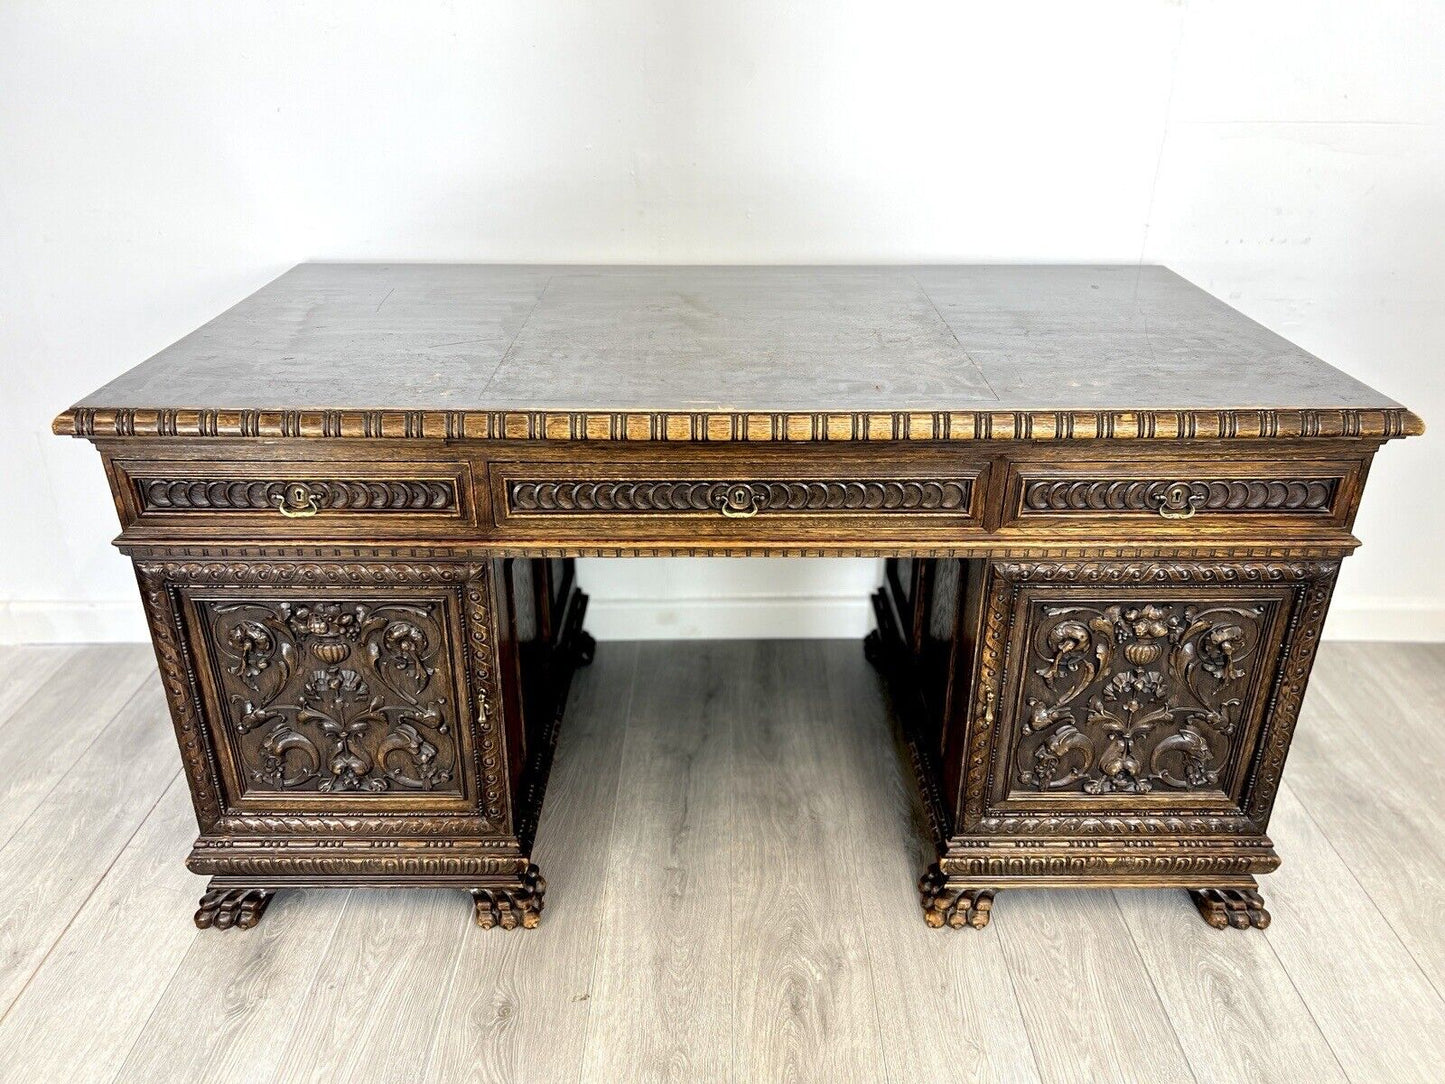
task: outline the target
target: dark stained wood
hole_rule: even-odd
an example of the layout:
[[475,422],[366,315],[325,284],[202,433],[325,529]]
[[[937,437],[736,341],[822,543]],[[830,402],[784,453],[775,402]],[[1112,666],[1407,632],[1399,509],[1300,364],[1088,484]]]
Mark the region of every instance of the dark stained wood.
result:
[[1210,924],[1262,928],[1269,920],[1255,879],[1279,864],[1267,827],[1333,585],[1374,455],[1385,440],[1421,431],[1416,417],[1160,268],[531,268],[304,265],[62,415],[55,428],[96,440],[121,518],[120,548],[134,560],[200,830],[188,864],[213,879],[195,921],[212,929],[254,926],[278,888],[448,886],[469,891],[482,927],[537,926],[547,886],[531,852],[572,671],[593,656],[571,558],[581,555],[884,555],[891,558],[866,654],[889,675],[938,847],[921,885],[925,920],[938,927],[984,927],[1000,888],[1039,886],[1158,886],[1189,890]]
[[1399,436],[1420,431],[1419,420],[1394,402],[1275,335],[1162,267],[1101,266],[862,268],[615,268],[302,264],[173,346],[92,394],[56,420],[56,431],[86,436],[145,435],[772,441]]

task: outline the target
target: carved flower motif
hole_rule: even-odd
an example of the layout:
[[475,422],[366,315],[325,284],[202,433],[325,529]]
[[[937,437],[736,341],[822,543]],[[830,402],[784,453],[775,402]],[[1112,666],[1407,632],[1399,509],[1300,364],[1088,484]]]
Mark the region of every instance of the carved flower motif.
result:
[[310,605],[303,604],[298,606],[283,604],[282,609],[288,624],[300,635],[327,638],[355,638],[358,632],[363,611],[358,607],[355,611],[345,610],[337,603],[321,602]]
[[1124,708],[1130,712],[1139,711],[1140,699],[1162,701],[1167,699],[1169,692],[1168,680],[1160,672],[1135,669],[1116,673],[1104,686],[1103,695],[1105,699],[1121,701]]
[[1244,629],[1238,625],[1219,625],[1211,628],[1199,641],[1200,666],[1220,681],[1236,678],[1243,674],[1232,666],[1235,655],[1244,648],[1245,634]]
[[1092,642],[1091,634],[1088,627],[1078,621],[1062,621],[1051,629],[1047,638],[1047,645],[1051,654],[1049,665],[1037,672],[1050,686],[1061,672],[1073,673],[1077,671]]
[[1124,612],[1124,617],[1129,623],[1135,637],[1139,639],[1157,639],[1167,637],[1170,630],[1165,621],[1167,610],[1158,606],[1150,604],[1140,608],[1132,608]]
[[362,700],[368,695],[369,689],[359,673],[352,669],[314,670],[304,686],[303,700],[318,702],[332,701],[339,702],[353,702]]
[[399,657],[398,666],[404,660],[413,666],[427,650],[427,639],[425,634],[417,625],[403,621],[396,621],[388,625],[383,635],[383,641],[388,652]]
[[276,639],[262,624],[252,621],[241,621],[232,626],[227,636],[228,644],[241,659],[242,672],[249,676],[254,676],[268,667],[276,647]]

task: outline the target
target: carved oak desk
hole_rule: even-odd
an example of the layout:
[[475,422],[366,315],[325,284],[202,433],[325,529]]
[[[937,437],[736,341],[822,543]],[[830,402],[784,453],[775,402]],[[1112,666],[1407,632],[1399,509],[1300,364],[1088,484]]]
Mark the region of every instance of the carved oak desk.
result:
[[1279,864],[1266,829],[1333,585],[1373,454],[1384,441],[1422,431],[1418,418],[1161,268],[1039,267],[684,269],[302,265],[59,416],[54,430],[91,439],[101,452],[123,529],[117,544],[134,561],[200,829],[188,865],[213,878],[195,919],[200,926],[253,926],[278,887],[448,885],[471,890],[481,926],[535,926],[545,886],[529,855],[571,672],[592,653],[570,559],[580,555],[877,555],[889,558],[866,654],[887,674],[937,840],[938,859],[921,884],[929,924],[984,926],[995,890],[1017,886],[1155,886],[1188,889],[1213,926],[1267,923],[1254,878]]

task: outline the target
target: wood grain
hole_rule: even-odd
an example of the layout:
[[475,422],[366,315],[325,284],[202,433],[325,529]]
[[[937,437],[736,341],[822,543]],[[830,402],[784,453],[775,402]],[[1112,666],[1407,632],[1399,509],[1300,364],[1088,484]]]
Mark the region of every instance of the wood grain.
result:
[[[14,768],[0,774],[0,845],[12,837],[61,779],[71,770],[115,715],[145,683],[153,681],[149,650],[141,645],[95,646],[75,649],[27,699],[13,709],[5,725],[0,725],[0,763]],[[165,705],[152,705],[154,728],[164,733]],[[38,665],[45,665],[47,653],[36,654]],[[153,801],[159,792],[147,796]]]
[[[844,761],[826,709],[820,711],[818,683],[799,684],[800,673],[822,674],[830,644],[786,641],[730,646],[738,692],[733,735],[731,832],[725,845],[730,858],[734,1080],[874,1081],[886,1078],[872,963],[866,944],[874,921],[845,858],[856,844],[846,820],[847,804],[856,800],[862,788],[840,771]],[[810,876],[800,877],[799,870],[811,866]]]
[[850,267],[525,267],[307,264],[298,266],[176,344],[97,391],[55,420],[55,431],[87,436],[432,437],[643,440],[1080,439],[1095,437],[1401,436],[1421,430],[1418,418],[1161,267],[1056,266]]
[[84,904],[93,889],[129,843],[175,775],[173,737],[163,722],[165,710],[160,688],[153,675],[138,673],[126,650],[102,652],[94,658],[112,663],[111,681],[144,680],[144,685],[94,738],[0,848],[0,974],[0,1012],[9,1007]]
[[[1380,913],[1362,883],[1341,858],[1330,840],[1286,783],[1276,806],[1272,833],[1293,858],[1265,881],[1274,920],[1265,934],[1350,1080],[1434,1080],[1445,1057],[1445,1003]],[[1408,877],[1412,871],[1408,866],[1395,876]]]
[[[1300,723],[1329,755],[1292,759],[1271,832],[1290,859],[1262,883],[1275,919],[1266,932],[1215,932],[1197,922],[1183,893],[1004,891],[985,931],[932,931],[918,924],[910,852],[921,846],[874,677],[856,658],[856,644],[605,645],[576,684],[541,836],[560,831],[538,858],[573,868],[550,889],[544,925],[524,936],[475,933],[461,893],[356,893],[382,906],[363,915],[348,892],[281,892],[260,927],[244,934],[196,935],[189,925],[191,876],[176,859],[193,830],[154,692],[124,706],[0,854],[0,927],[7,981],[24,988],[0,1023],[0,1080],[257,1080],[313,1077],[317,1066],[352,1079],[753,1079],[737,1067],[794,1066],[808,1080],[826,1060],[839,1080],[1278,1080],[1425,1081],[1445,1062],[1445,1009],[1427,974],[1438,934],[1426,921],[1400,927],[1383,910],[1420,867],[1414,827],[1388,885],[1356,863],[1351,825],[1304,806],[1292,784],[1318,788],[1319,764],[1355,742],[1364,769],[1388,742],[1429,738],[1445,672],[1441,649],[1329,645],[1320,705]],[[732,915],[764,915],[757,890],[782,891],[770,840],[791,817],[814,846],[792,848],[786,872],[801,886],[831,885],[808,915],[784,906],[776,929],[738,925],[780,952],[776,961],[737,948]],[[113,826],[85,813],[92,788],[115,766],[151,789],[151,804]],[[810,1066],[802,1057],[839,1026],[871,1011],[873,1046],[844,1041]],[[776,1003],[780,975],[801,998],[787,1028],[768,1026],[753,1007]],[[53,849],[88,872],[89,881],[61,881],[43,856]],[[455,934],[449,954],[418,953],[417,937]],[[749,752],[764,732],[780,741],[772,765]],[[725,830],[741,819],[746,848],[729,849]],[[726,774],[746,763],[751,780],[735,791]],[[1406,788],[1431,786],[1429,759]],[[780,779],[804,789],[804,798],[774,793]],[[871,1008],[844,993],[871,988]],[[29,649],[15,648],[0,663],[24,662]],[[1368,830],[1389,830],[1388,810]]]
[[46,679],[74,658],[77,649],[72,647],[35,645],[22,647],[0,646],[0,727],[4,724],[18,708],[36,692]]
[[[1329,645],[1291,755],[1290,788],[1389,925],[1429,978],[1437,994],[1445,995],[1445,757],[1422,705],[1438,703],[1439,683],[1431,688],[1431,669],[1445,669],[1445,652],[1435,651],[1435,667],[1385,666],[1391,656],[1368,645]],[[1392,742],[1359,740],[1362,727],[1396,735]]]
[[320,963],[333,939],[341,934],[352,891],[280,894],[267,910],[264,922],[243,936],[199,936],[194,939],[143,1027],[132,1039],[115,1080],[145,1084],[159,1080],[234,1081],[269,1080],[279,1075],[282,1053],[307,1000]]
[[[177,770],[163,796],[28,981],[22,993],[0,1023],[0,1064],[30,1074],[29,1054],[38,1049],[46,1049],[44,1071],[52,1077],[75,1082],[110,1081],[165,990],[165,984],[186,953],[197,933],[188,915],[203,881],[176,860],[195,836],[195,824],[185,783]],[[57,1020],[76,1022],[63,1043],[52,1042]],[[0,1071],[0,1079],[12,1079],[7,1071]]]
[[438,1012],[425,1075],[443,1080],[508,1082],[526,1079],[563,1081],[578,1079],[593,1004],[592,991],[610,857],[609,836],[618,795],[622,750],[637,671],[637,644],[600,644],[594,665],[577,674],[533,854],[548,882],[543,925],[525,936],[497,937],[480,930],[469,934],[460,951],[466,965],[456,968],[445,1003]]
[[324,1082],[352,1079],[362,1075],[379,1080],[411,1079],[425,1060],[436,1012],[444,999],[454,970],[462,965],[465,933],[474,927],[469,897],[459,891],[399,889],[355,894],[333,940],[316,965],[308,991],[302,999],[275,1074],[279,1080]]
[[[1107,1080],[1159,1084],[1171,1081],[1192,1082],[1194,1077],[1150,975],[1109,892],[1024,890],[1002,893],[991,928],[998,928],[1006,964],[1042,1078],[1046,1081]],[[1001,919],[1006,906],[1008,921]]]
[[617,802],[612,812],[607,878],[600,918],[601,936],[594,965],[588,1033],[579,1080],[734,1080],[734,1045],[753,1040],[736,1029],[731,977],[734,954],[731,890],[733,733],[745,696],[742,685],[751,648],[747,644],[690,642],[669,645],[646,643],[640,646],[637,684],[627,726]]
[[1131,937],[1198,1084],[1254,1081],[1263,1084],[1292,1079],[1342,1083],[1347,1079],[1328,1044],[1267,940],[1261,936],[1230,937],[1190,918],[1196,917],[1194,905],[1183,892],[1115,890],[1115,897]]
[[858,666],[858,645],[844,641],[824,644],[817,703],[808,716],[818,740],[816,754],[798,765],[807,787],[819,778],[837,782],[844,799],[841,818],[848,835],[828,858],[840,862],[848,880],[858,886],[866,951],[875,992],[879,1034],[890,1081],[1038,1081],[1038,1070],[995,925],[959,938],[931,929],[916,919],[918,904],[917,881],[929,847],[912,780],[904,775],[895,726],[879,725],[888,713],[880,682],[872,669]]

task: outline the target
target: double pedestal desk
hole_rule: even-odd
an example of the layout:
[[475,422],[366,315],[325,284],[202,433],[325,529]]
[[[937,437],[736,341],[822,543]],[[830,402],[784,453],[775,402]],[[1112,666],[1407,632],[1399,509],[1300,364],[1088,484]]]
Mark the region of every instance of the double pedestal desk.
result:
[[1266,925],[1255,878],[1279,864],[1266,830],[1327,609],[1373,454],[1384,441],[1421,432],[1420,419],[1160,267],[616,268],[314,264],[300,266],[58,417],[55,432],[88,438],[99,448],[138,580],[199,825],[189,868],[212,878],[195,918],[202,927],[254,926],[279,888],[450,886],[470,891],[481,926],[535,927],[546,887],[530,853],[573,669],[592,658],[575,556],[885,556],[866,653],[887,678],[937,844],[937,862],[921,876],[923,916],[931,926],[984,926],[997,891],[1016,887],[1133,886],[1187,889],[1211,926]]

